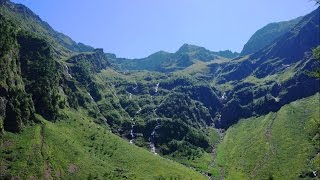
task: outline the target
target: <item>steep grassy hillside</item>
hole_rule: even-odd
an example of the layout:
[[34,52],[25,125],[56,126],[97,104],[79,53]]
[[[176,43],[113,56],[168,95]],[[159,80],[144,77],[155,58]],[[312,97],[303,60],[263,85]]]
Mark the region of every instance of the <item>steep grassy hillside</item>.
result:
[[85,45],[81,43],[77,43],[67,36],[54,30],[49,24],[42,20],[34,13],[28,8],[21,4],[16,4],[7,0],[0,0],[0,12],[5,18],[9,19],[13,22],[20,28],[26,31],[31,32],[49,42],[53,47],[54,56],[61,57],[61,56],[65,57],[75,52],[79,52],[92,51],[93,49],[92,47]]
[[76,112],[74,111],[64,110],[64,117],[60,117],[56,123],[51,123],[38,116],[37,117],[42,123],[28,127],[20,134],[7,133],[1,138],[0,153],[0,160],[1,164],[0,179],[6,179],[17,178],[28,179],[33,177],[37,179],[59,178],[66,179],[142,179],[206,179],[201,174],[172,161],[164,159],[145,150],[137,147],[109,132],[108,128],[95,124],[92,118],[87,117],[85,112],[80,110]]
[[283,106],[278,112],[268,114],[264,116],[251,118],[242,120],[237,124],[227,130],[226,135],[218,148],[216,162],[220,170],[218,172],[227,179],[287,179],[310,178],[314,177],[313,172],[320,172],[320,156],[319,152],[320,148],[320,109],[319,94],[315,95]]
[[242,51],[240,55],[243,56],[254,53],[262,49],[270,44],[278,38],[280,37],[289,31],[301,20],[302,20],[302,17],[300,17],[289,21],[285,21],[276,23],[271,23],[267,25],[255,32],[249,40],[244,46]]

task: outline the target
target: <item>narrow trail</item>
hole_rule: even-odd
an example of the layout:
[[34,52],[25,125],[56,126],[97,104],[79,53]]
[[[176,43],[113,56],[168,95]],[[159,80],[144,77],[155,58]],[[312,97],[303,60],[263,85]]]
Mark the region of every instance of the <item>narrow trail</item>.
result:
[[208,172],[203,171],[199,169],[197,169],[191,166],[184,164],[183,165],[193,170],[194,171],[201,173],[202,175],[207,177],[208,179],[209,180],[214,180],[214,177],[210,176]]
[[224,180],[225,178],[225,170],[222,166],[220,169],[220,180]]
[[44,155],[43,151],[44,143],[44,126],[42,123],[40,133],[40,151],[43,158]]
[[[209,165],[209,169],[210,169],[215,166],[217,166],[216,160],[217,154],[217,145],[222,142],[223,139],[225,134],[224,129],[216,129],[216,130],[219,135],[219,142],[215,145],[213,145],[211,155],[212,160]],[[220,179],[224,179],[224,171],[223,167],[219,167],[220,173]],[[212,180],[216,179],[212,176],[207,176],[210,177],[209,180]]]
[[53,180],[53,178],[51,174],[52,172],[52,168],[50,164],[51,163],[49,163],[44,151],[46,150],[44,150],[45,142],[45,135],[44,131],[45,129],[45,125],[43,124],[41,125],[40,136],[40,151],[42,158],[44,162],[44,166],[43,177],[44,180]]
[[259,169],[263,167],[270,158],[270,156],[275,154],[275,149],[274,145],[273,145],[271,140],[273,135],[272,134],[272,128],[276,118],[277,118],[277,113],[275,113],[270,123],[266,129],[265,133],[265,137],[268,144],[270,148],[269,149],[265,155],[263,159],[257,162],[254,168],[250,174],[250,178],[253,179],[255,179]]

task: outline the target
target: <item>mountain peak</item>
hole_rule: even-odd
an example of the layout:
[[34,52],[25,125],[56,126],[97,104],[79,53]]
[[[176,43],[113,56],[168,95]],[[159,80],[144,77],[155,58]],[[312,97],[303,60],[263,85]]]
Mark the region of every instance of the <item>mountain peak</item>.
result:
[[194,45],[188,44],[183,44],[179,49],[177,52],[191,52],[201,50],[205,50],[205,48]]
[[150,55],[150,56],[157,55],[166,55],[171,53],[165,51],[161,50],[161,51],[156,52]]

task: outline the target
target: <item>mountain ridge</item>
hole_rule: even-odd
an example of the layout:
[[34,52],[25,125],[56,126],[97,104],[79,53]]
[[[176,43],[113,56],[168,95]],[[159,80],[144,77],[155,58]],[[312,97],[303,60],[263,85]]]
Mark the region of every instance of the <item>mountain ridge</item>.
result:
[[245,56],[246,55],[251,54],[260,50],[267,46],[290,30],[291,29],[300,21],[301,21],[303,17],[299,17],[297,18],[292,20],[279,22],[273,23],[268,24],[254,33],[250,38],[246,44],[244,45],[243,49],[240,54],[241,56]]
[[196,61],[213,61],[216,59],[229,59],[237,57],[239,55],[237,52],[233,52],[229,50],[214,52],[206,49],[206,48],[194,45],[187,44],[183,44],[176,52],[172,53],[161,51],[152,54],[145,58],[131,59],[112,57],[111,61],[122,70],[148,70],[162,72],[172,72],[184,69],[192,65]]
[[[216,164],[216,158],[224,155],[216,148],[220,145],[227,146],[230,139],[245,138],[246,136],[237,137],[227,129],[242,128],[238,123],[239,119],[261,117],[259,123],[267,121],[270,113],[280,111],[284,107],[291,107],[290,103],[300,103],[299,99],[312,96],[320,90],[319,81],[305,73],[319,66],[312,54],[312,49],[319,45],[319,18],[320,8],[305,16],[298,24],[268,46],[252,54],[231,59],[222,57],[202,47],[185,44],[175,54],[161,51],[139,60],[144,66],[143,70],[117,69],[115,61],[128,62],[128,59],[119,59],[113,54],[104,53],[103,49],[93,49],[88,52],[65,51],[65,47],[53,43],[52,36],[44,37],[36,35],[27,28],[23,29],[14,17],[21,21],[21,14],[2,15],[4,10],[1,5],[0,16],[0,130],[1,145],[0,162],[4,165],[5,173],[1,172],[0,177],[42,178],[46,175],[59,178],[75,178],[79,177],[119,179],[152,178],[162,179],[192,177],[196,179],[213,176],[219,178],[232,171],[232,165],[226,164],[218,158],[219,168]],[[246,163],[259,165],[258,158],[251,161],[249,157]],[[276,173],[269,174],[261,170],[263,177],[273,177]],[[301,169],[302,175],[309,174],[310,169]],[[244,171],[259,172],[253,166]],[[307,135],[303,132],[294,135],[301,137]],[[142,157],[150,159],[150,167]],[[287,150],[279,148],[279,154]],[[170,169],[164,169],[171,161]],[[148,72],[145,67],[154,70]],[[310,151],[309,155],[313,157],[314,153]],[[267,167],[273,164],[265,162]],[[226,151],[226,156],[233,155]],[[30,19],[24,23],[31,23]],[[243,140],[236,143],[243,144]],[[287,171],[280,169],[281,173]],[[157,154],[167,159],[162,159]],[[47,173],[54,172],[58,175]]]
[[1,6],[0,11],[6,17],[10,19],[16,23],[19,28],[23,29],[28,30],[33,33],[38,34],[36,35],[46,39],[54,46],[54,51],[56,51],[57,56],[69,56],[72,51],[79,52],[91,51],[95,49],[82,43],[77,43],[67,36],[61,33],[56,31],[46,22],[42,20],[39,16],[34,13],[27,7],[21,4],[17,4],[12,2],[8,0],[3,0],[0,2]]

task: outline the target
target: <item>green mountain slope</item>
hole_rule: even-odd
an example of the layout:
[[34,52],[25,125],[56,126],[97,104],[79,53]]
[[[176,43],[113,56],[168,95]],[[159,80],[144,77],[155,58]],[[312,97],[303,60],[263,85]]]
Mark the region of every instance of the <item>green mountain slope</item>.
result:
[[265,114],[271,111],[276,111],[284,105],[301,98],[310,96],[319,91],[319,80],[308,76],[306,72],[314,70],[318,65],[315,59],[312,55],[312,49],[316,47],[320,44],[319,31],[319,18],[320,8],[303,17],[301,21],[292,29],[279,38],[270,45],[251,55],[234,59],[232,61],[222,62],[200,63],[195,64],[183,71],[176,72],[176,74],[183,75],[190,75],[199,81],[210,83],[212,87],[216,88],[215,92],[221,96],[224,92],[223,108],[217,110],[222,118],[216,118],[215,126],[219,128],[227,128],[238,121],[240,117],[247,118],[259,114]]
[[319,152],[320,144],[320,109],[319,94],[307,98],[293,102],[283,107],[277,112],[268,114],[264,116],[251,118],[242,120],[237,124],[228,129],[222,143],[218,146],[216,162],[220,170],[220,176],[224,176],[227,179],[296,179],[305,177],[310,178],[314,177],[313,172],[319,172],[320,168],[320,156]]
[[[107,130],[108,126],[95,101],[99,101],[99,88],[95,83],[94,75],[110,65],[101,49],[97,49],[90,53],[84,53],[72,56],[67,61],[57,60],[52,48],[46,40],[33,34],[18,28],[14,23],[0,14],[0,31],[2,35],[0,41],[1,76],[0,87],[0,136],[1,142],[0,147],[1,178],[9,179],[19,177],[25,179],[34,177],[38,179],[46,179],[46,177],[77,178],[95,177],[111,179],[134,179],[138,178],[145,179],[164,179],[177,178],[183,179],[190,178],[195,179],[204,178],[201,174],[180,164],[162,158],[135,146],[112,134]],[[45,120],[36,114],[41,115],[50,121]],[[81,108],[87,109],[82,113]],[[18,133],[13,134],[8,132]]]
[[202,175],[193,170],[172,161],[167,160],[135,146],[117,136],[110,133],[108,129],[93,122],[93,119],[86,116],[84,111],[70,111],[66,110],[64,116],[57,119],[56,123],[49,122],[38,116],[37,117],[42,123],[28,127],[20,134],[7,133],[1,138],[0,151],[0,162],[1,166],[0,177],[2,179],[20,178],[25,179],[33,178],[40,179],[60,178],[65,179],[167,179],[207,179]]
[[[205,172],[210,171],[208,167],[212,159],[210,153],[213,145],[217,143],[218,135],[212,125],[212,119],[210,113],[214,108],[209,109],[206,107],[215,102],[218,103],[218,99],[211,89],[204,85],[198,85],[190,79],[178,77],[169,77],[160,73],[144,72],[138,72],[126,74],[119,73],[109,68],[100,72],[95,78],[101,99],[96,100],[100,112],[105,118],[113,133],[118,134],[132,143],[138,146],[143,147],[166,157],[177,161]],[[184,88],[177,84],[178,82],[185,83]]]
[[285,21],[276,23],[271,23],[267,25],[255,32],[249,40],[244,46],[242,51],[239,55],[243,56],[254,53],[262,49],[268,45],[269,45],[278,38],[280,37],[289,31],[301,20],[302,20],[302,17],[300,17],[289,21]]
[[21,4],[16,4],[7,0],[0,0],[0,12],[5,18],[9,19],[14,23],[20,28],[26,31],[28,31],[39,37],[40,37],[46,40],[53,46],[53,50],[55,54],[55,56],[59,57],[61,56],[65,57],[75,52],[79,52],[92,51],[93,49],[92,47],[85,45],[81,43],[77,43],[67,36],[54,30],[49,24],[41,20],[39,16],[34,13],[28,8]]
[[[40,19],[25,7],[2,0],[0,5],[0,113],[1,163],[6,177],[17,176],[24,178],[36,177],[91,178],[109,179],[134,178],[139,179],[202,178],[196,171],[209,175],[218,173],[219,169],[215,168],[213,158],[217,154],[215,148],[222,139],[224,130],[237,123],[239,119],[263,115],[277,111],[283,106],[298,99],[314,95],[319,89],[319,80],[307,75],[306,71],[311,71],[318,65],[311,53],[313,48],[319,45],[319,9],[303,17],[299,23],[272,43],[253,54],[232,59],[220,57],[237,55],[229,52],[213,52],[201,47],[185,44],[176,53],[158,52],[146,58],[133,60],[119,59],[114,55],[104,53],[102,49],[95,49],[88,52],[80,52],[76,49],[72,50],[62,43],[56,42],[56,36],[45,29]],[[29,31],[32,25],[40,35]],[[219,159],[220,166],[229,166]],[[223,151],[219,151],[218,157],[223,156]],[[113,66],[120,66],[121,71]],[[173,160],[169,161],[159,156]],[[306,171],[302,176],[310,172]]]

